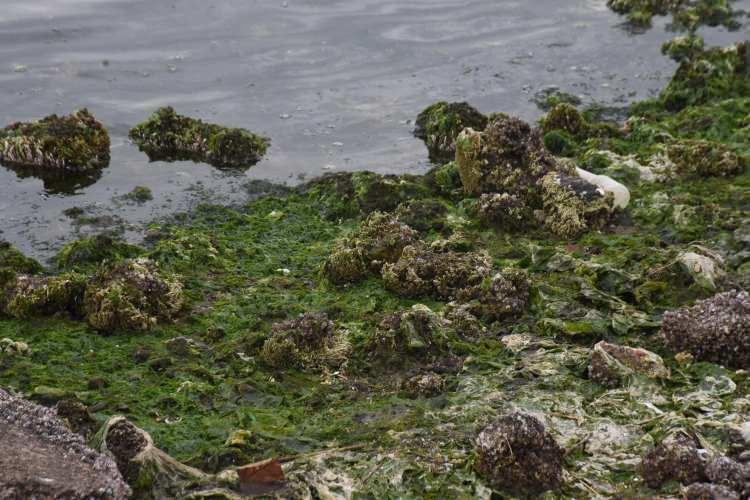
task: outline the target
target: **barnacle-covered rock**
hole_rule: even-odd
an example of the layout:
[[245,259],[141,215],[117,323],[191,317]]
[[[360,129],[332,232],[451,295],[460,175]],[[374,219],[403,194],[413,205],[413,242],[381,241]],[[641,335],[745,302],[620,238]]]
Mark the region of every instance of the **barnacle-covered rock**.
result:
[[113,261],[136,256],[141,250],[138,246],[131,245],[120,239],[109,234],[103,233],[71,242],[64,246],[58,253],[54,259],[59,269],[68,269],[91,264],[96,264],[106,261]]
[[630,377],[637,374],[653,379],[668,377],[669,373],[661,357],[653,352],[640,348],[635,348],[613,344],[603,341],[594,346],[588,367],[588,371],[590,379],[606,387],[618,387]]
[[750,295],[744,291],[721,292],[710,299],[699,301],[693,306],[666,312],[663,317],[661,331],[668,348],[675,352],[689,352],[699,360],[709,361],[740,369],[750,367]]
[[553,158],[546,150],[538,131],[519,119],[500,115],[491,120],[483,133],[467,127],[457,138],[456,162],[465,193],[479,196],[484,193],[506,193],[518,195],[533,207],[533,199],[536,192],[536,183],[542,177],[559,166]]
[[395,214],[398,219],[412,228],[421,232],[427,232],[433,229],[438,230],[442,229],[444,225],[443,220],[447,212],[447,210],[444,204],[434,199],[426,199],[422,200],[413,200],[402,203],[396,209]]
[[88,110],[82,109],[71,115],[60,117],[54,114],[35,122],[27,123],[14,123],[0,130],[0,163],[21,167],[62,172],[83,172],[105,168],[110,162],[110,141],[106,129]]
[[255,164],[264,156],[269,145],[269,139],[240,128],[228,128],[177,114],[171,106],[159,109],[144,122],[131,129],[129,136],[142,152],[146,153],[151,161],[180,161],[189,160],[208,163],[218,168],[246,168]]
[[477,298],[479,303],[478,312],[481,317],[490,321],[506,319],[521,316],[529,307],[531,284],[527,273],[520,269],[506,268],[497,273],[484,279],[476,292],[465,290],[463,299]]
[[379,272],[383,265],[390,262],[395,262],[400,258],[404,248],[419,241],[418,233],[407,225],[401,222],[394,215],[375,212],[368,217],[361,225],[359,229],[345,239],[337,242],[323,266],[323,274],[332,282],[336,284],[343,284],[355,282],[364,278],[368,272]]
[[438,162],[446,162],[452,160],[455,154],[455,140],[464,128],[472,128],[476,130],[483,130],[487,124],[487,117],[465,102],[450,103],[442,101],[429,106],[417,116],[414,135],[424,141],[427,146],[431,160]]
[[322,371],[328,369],[339,369],[345,364],[349,356],[351,349],[347,331],[337,327],[324,313],[306,313],[295,319],[278,323],[273,325],[270,337],[265,342],[260,353],[261,360],[270,367],[277,369],[282,369],[292,367],[299,369],[314,371]]
[[740,495],[735,491],[725,486],[709,483],[694,483],[683,490],[683,498],[686,500],[740,500]]
[[58,401],[55,407],[58,416],[66,425],[70,430],[87,438],[95,431],[98,426],[96,419],[90,413],[88,408],[83,402],[76,398],[65,398]]
[[462,253],[452,251],[438,252],[419,244],[404,248],[400,259],[394,263],[385,264],[382,269],[382,278],[387,289],[404,297],[424,297],[429,296],[447,300],[457,296],[461,290],[477,286],[491,273],[491,259],[487,254],[471,252]]
[[705,470],[707,457],[706,450],[700,449],[697,440],[681,431],[677,431],[665,438],[662,443],[648,451],[643,457],[641,465],[641,473],[647,486],[654,489],[658,489],[666,482],[675,480],[685,485],[706,480]]
[[477,205],[477,214],[478,218],[488,225],[496,226],[505,229],[516,230],[521,229],[529,224],[533,219],[533,211],[527,204],[524,198],[508,193],[486,193],[481,195],[480,199]]
[[433,372],[428,372],[413,376],[404,382],[403,387],[404,391],[413,397],[433,397],[442,394],[446,389],[446,384],[444,379],[439,375]]
[[69,273],[53,277],[18,275],[12,280],[6,283],[4,294],[0,298],[0,305],[5,313],[10,316],[21,319],[62,314],[69,314],[74,317],[80,317],[82,313],[82,307],[87,278],[83,275],[75,273]]
[[544,223],[547,228],[559,237],[569,239],[576,238],[589,229],[602,227],[608,221],[613,209],[613,195],[604,195],[597,186],[575,175],[568,175],[557,172],[550,172],[540,182],[542,191],[544,212]]
[[410,354],[422,356],[446,351],[451,335],[448,329],[448,323],[438,314],[425,305],[417,304],[404,311],[388,315],[381,322],[371,342],[371,350],[385,356],[391,356],[395,354]]
[[184,304],[183,286],[176,277],[160,272],[153,261],[144,258],[130,259],[101,268],[89,283],[86,289],[84,304],[87,321],[95,329],[106,332],[121,331],[148,331],[160,322],[171,321],[182,308]]
[[745,160],[726,146],[720,143],[706,140],[692,140],[682,139],[667,146],[666,153],[674,168],[674,175],[680,178],[725,177],[732,177],[742,173],[745,167]]
[[[746,471],[744,466],[731,458],[721,455],[710,458],[706,466],[706,474],[710,482],[716,484],[723,486],[740,493],[750,494],[750,476],[746,477]],[[747,492],[743,491],[747,488]]]
[[484,428],[476,439],[475,450],[477,458],[475,465],[477,471],[492,487],[525,494],[538,494],[548,490],[556,489],[561,483],[564,451],[556,442],[553,437],[535,417],[518,412],[507,415]]

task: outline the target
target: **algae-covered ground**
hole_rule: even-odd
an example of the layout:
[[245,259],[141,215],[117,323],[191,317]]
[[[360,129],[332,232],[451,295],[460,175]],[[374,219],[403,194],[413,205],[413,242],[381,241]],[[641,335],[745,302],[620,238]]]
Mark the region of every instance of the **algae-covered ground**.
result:
[[[336,174],[295,189],[255,185],[268,193],[240,207],[207,206],[151,227],[143,249],[103,235],[63,248],[51,277],[8,247],[0,247],[0,281],[3,285],[0,355],[0,384],[49,405],[73,398],[84,402],[100,426],[109,416],[122,415],[151,434],[155,444],[179,461],[210,473],[267,458],[284,458],[289,485],[282,495],[306,498],[474,498],[529,493],[500,485],[478,464],[477,434],[499,417],[517,410],[537,417],[563,451],[561,475],[549,498],[677,496],[693,478],[666,474],[663,480],[645,482],[640,460],[674,431],[684,431],[711,455],[740,455],[748,447],[737,441],[750,420],[747,316],[728,346],[705,346],[674,353],[661,330],[662,314],[723,292],[750,287],[750,53],[745,45],[709,49],[693,36],[676,39],[664,49],[681,64],[669,86],[656,98],[633,106],[626,124],[598,123],[596,109],[580,113],[568,103],[554,105],[535,132],[500,114],[475,120],[486,132],[444,127],[451,136],[433,139],[443,153],[457,151],[456,159],[423,175]],[[617,180],[630,189],[628,208],[593,200],[549,192],[548,166],[565,179],[573,165]],[[610,380],[587,368],[599,341],[651,350],[664,360],[659,370],[626,369]],[[517,189],[499,188],[495,170],[468,187],[474,168],[506,168],[512,158]],[[139,497],[164,495],[146,483],[131,484]],[[484,149],[475,155],[466,141],[477,139]],[[719,356],[727,367],[709,362]]]

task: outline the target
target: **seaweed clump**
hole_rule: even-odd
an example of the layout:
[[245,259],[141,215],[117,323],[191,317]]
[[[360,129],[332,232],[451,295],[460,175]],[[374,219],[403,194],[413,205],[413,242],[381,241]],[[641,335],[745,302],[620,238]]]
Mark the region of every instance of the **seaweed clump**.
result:
[[183,287],[176,277],[166,275],[158,271],[156,264],[147,258],[125,260],[110,266],[103,266],[87,286],[84,302],[87,321],[94,329],[105,332],[126,331],[149,331],[159,322],[172,320],[184,305]]
[[59,269],[67,269],[101,263],[105,261],[114,261],[137,256],[142,251],[138,246],[131,245],[112,235],[104,233],[74,241],[66,245],[60,250],[54,259]]
[[717,294],[712,298],[700,301],[693,306],[666,312],[663,317],[661,332],[668,348],[676,352],[690,352],[696,359],[718,363],[733,368],[747,368],[750,364],[750,296],[748,292],[736,290]]
[[177,114],[171,106],[159,109],[144,122],[131,129],[129,136],[142,151],[146,153],[151,161],[180,161],[189,160],[207,163],[216,167],[229,169],[246,168],[255,164],[264,156],[269,145],[269,139],[240,128],[229,128]]
[[[26,256],[16,248],[8,242],[0,241],[0,274],[4,271],[10,273],[33,274],[41,272],[43,268],[37,261]],[[2,282],[2,277],[0,277],[0,285]]]
[[475,450],[477,457],[475,468],[480,475],[487,480],[492,487],[525,494],[538,494],[555,489],[561,484],[564,450],[558,445],[553,437],[535,417],[519,412],[515,412],[502,417],[482,430],[476,440]]
[[273,324],[270,337],[264,343],[260,353],[261,360],[268,366],[275,369],[283,369],[291,367],[304,370],[321,371],[328,369],[340,369],[348,359],[351,349],[347,331],[339,328],[323,313],[306,313],[295,319]]
[[455,155],[456,147],[456,138],[466,128],[483,131],[487,124],[487,117],[465,102],[449,103],[444,101],[440,101],[423,110],[417,117],[414,135],[424,141],[428,148],[430,159],[437,163],[445,163],[452,160]]
[[61,117],[54,115],[50,115],[38,121],[29,123],[14,123],[0,130],[0,162],[13,166],[51,171],[80,173],[105,168],[110,162],[110,139],[104,126],[86,109],[82,109],[70,115]]
[[684,30],[695,31],[702,25],[715,26],[722,25],[731,30],[737,29],[740,25],[736,18],[739,13],[731,8],[731,0],[697,0],[693,1],[677,0],[608,0],[607,4],[609,8],[620,14],[626,15],[627,21],[635,28],[651,28],[653,17],[671,14],[673,26]]
[[4,313],[14,318],[25,319],[66,313],[73,317],[81,317],[83,313],[82,306],[87,280],[85,276],[77,273],[69,273],[51,277],[24,275],[18,275],[6,283],[0,301]]
[[323,265],[323,274],[332,282],[339,285],[356,282],[365,278],[371,272],[379,273],[384,264],[398,261],[404,248],[419,241],[418,233],[407,225],[401,222],[392,215],[378,212],[374,212],[361,224],[360,228],[347,238],[337,241],[328,258]]

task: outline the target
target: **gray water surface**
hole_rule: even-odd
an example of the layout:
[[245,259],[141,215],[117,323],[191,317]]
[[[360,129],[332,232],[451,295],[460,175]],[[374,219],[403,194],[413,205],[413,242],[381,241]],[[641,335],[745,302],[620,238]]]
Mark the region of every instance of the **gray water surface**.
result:
[[[47,258],[66,240],[112,225],[136,240],[144,222],[188,208],[201,201],[228,203],[247,196],[243,185],[254,179],[293,183],[330,171],[367,169],[383,173],[424,172],[429,166],[425,146],[411,136],[415,114],[435,100],[467,100],[484,112],[503,111],[534,121],[542,114],[530,98],[548,84],[582,97],[584,102],[618,106],[658,93],[672,74],[675,64],[660,55],[660,43],[672,37],[660,19],[652,30],[636,36],[619,26],[622,19],[606,9],[605,0],[314,0],[3,0],[0,12],[0,124],[39,118],[51,113],[64,114],[86,106],[108,127],[112,140],[112,162],[97,182],[64,195],[46,189],[41,180],[0,167],[0,235],[36,257]],[[152,163],[127,140],[127,130],[164,104],[174,106],[179,112],[225,125],[244,127],[273,139],[267,158],[245,173],[227,173],[193,162]],[[100,217],[100,225],[75,226],[61,211],[77,205]],[[156,199],[141,206],[117,200],[138,185],[151,187]],[[724,44],[743,36],[714,28],[706,33],[709,43]],[[741,0],[736,6],[750,8],[750,0]]]

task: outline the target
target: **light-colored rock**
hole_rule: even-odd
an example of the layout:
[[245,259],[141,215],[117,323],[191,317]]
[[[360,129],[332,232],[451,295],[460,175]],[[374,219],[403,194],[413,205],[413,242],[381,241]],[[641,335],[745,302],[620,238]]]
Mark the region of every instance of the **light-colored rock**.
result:
[[610,192],[613,196],[613,204],[615,208],[623,209],[627,207],[630,201],[630,193],[627,187],[611,178],[607,176],[594,174],[578,167],[577,166],[576,171],[578,176],[590,183],[598,187],[601,194],[605,195]]

